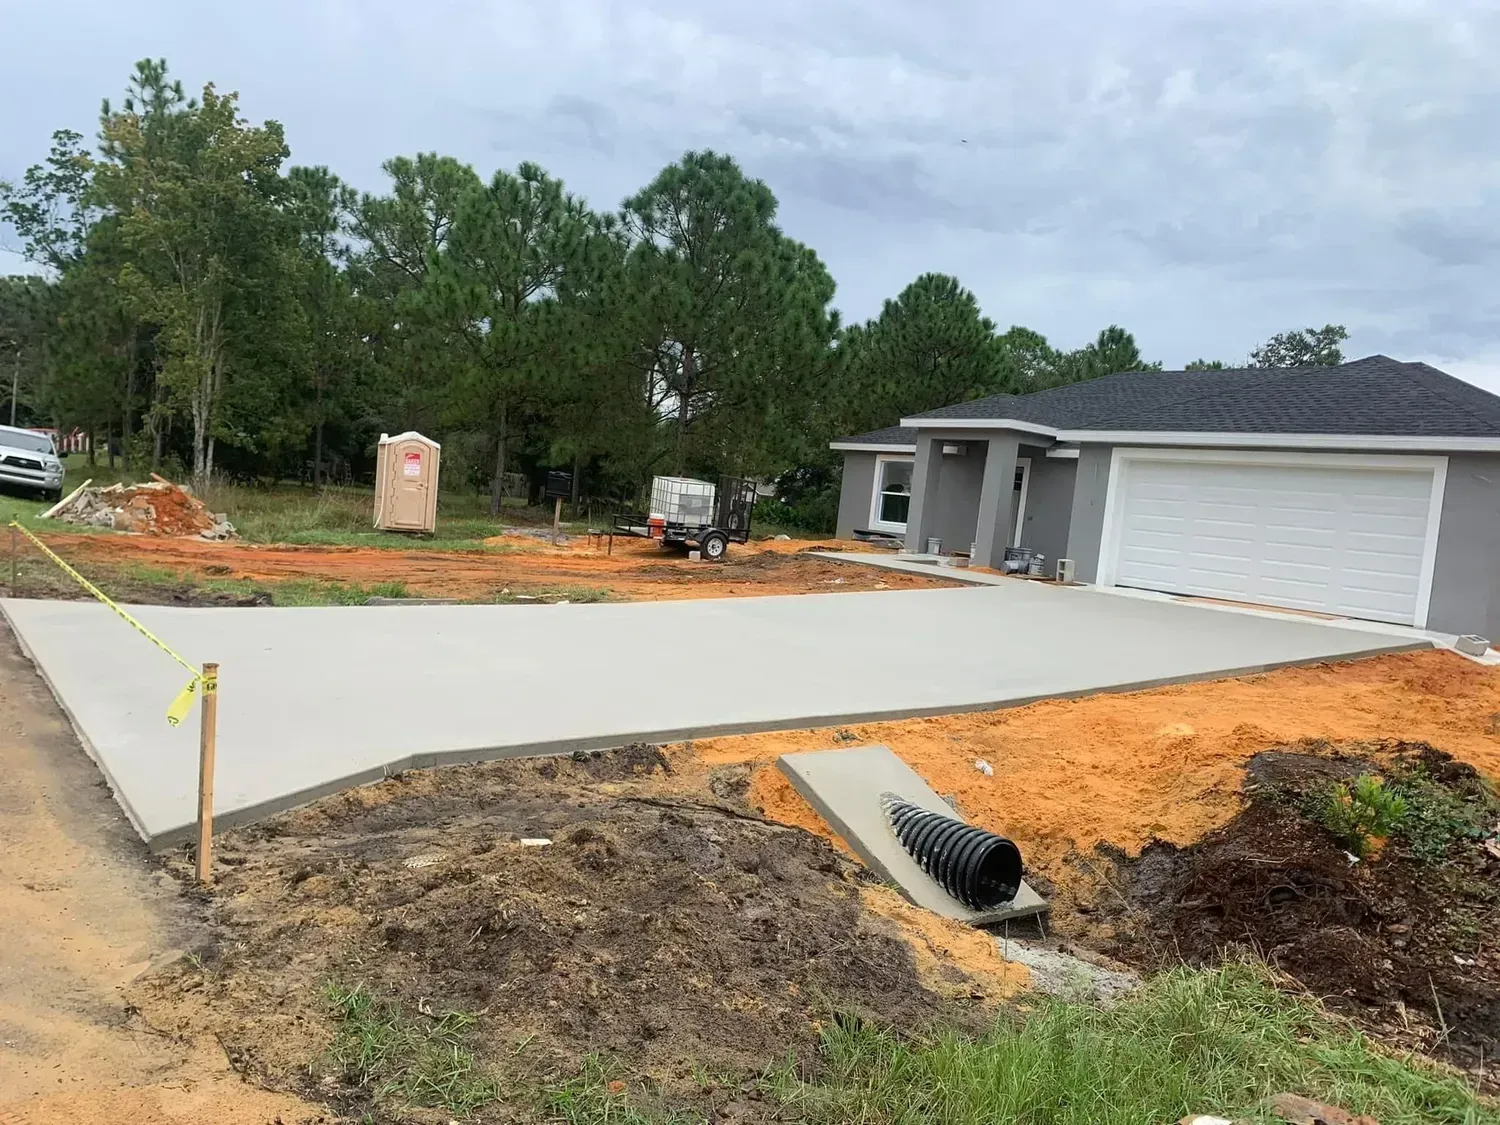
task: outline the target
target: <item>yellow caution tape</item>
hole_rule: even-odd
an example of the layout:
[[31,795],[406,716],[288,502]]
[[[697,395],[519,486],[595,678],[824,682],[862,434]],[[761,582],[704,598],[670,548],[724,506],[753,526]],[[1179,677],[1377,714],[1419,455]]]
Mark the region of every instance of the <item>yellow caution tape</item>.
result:
[[168,646],[49,548],[27,528],[12,519],[9,526],[21,532],[52,561],[93,596],[107,606],[144,637],[191,673],[192,678],[167,709],[166,717],[169,724],[175,727],[190,713],[199,684],[203,683],[205,693],[216,691],[218,682],[206,680],[196,668]]

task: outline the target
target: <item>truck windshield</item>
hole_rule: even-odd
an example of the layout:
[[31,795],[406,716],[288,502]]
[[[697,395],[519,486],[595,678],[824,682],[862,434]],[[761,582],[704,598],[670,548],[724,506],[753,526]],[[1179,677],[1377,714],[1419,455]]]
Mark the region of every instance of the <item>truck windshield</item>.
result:
[[0,427],[0,445],[16,449],[49,454],[55,453],[50,436],[30,431]]

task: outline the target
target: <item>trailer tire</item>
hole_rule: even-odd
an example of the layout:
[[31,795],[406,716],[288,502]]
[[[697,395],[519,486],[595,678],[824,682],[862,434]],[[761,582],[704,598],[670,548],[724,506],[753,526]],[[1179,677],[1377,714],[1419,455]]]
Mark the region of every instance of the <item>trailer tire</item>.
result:
[[701,555],[704,560],[712,562],[721,562],[727,553],[728,539],[724,533],[717,531],[711,531],[704,535],[700,542]]

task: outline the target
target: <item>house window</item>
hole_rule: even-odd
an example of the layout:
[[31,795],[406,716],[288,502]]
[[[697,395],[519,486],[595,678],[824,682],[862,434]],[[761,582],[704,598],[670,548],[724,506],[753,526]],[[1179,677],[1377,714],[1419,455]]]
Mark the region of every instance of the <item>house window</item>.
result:
[[876,528],[904,532],[910,508],[913,460],[881,457],[877,462],[874,502],[871,520]]

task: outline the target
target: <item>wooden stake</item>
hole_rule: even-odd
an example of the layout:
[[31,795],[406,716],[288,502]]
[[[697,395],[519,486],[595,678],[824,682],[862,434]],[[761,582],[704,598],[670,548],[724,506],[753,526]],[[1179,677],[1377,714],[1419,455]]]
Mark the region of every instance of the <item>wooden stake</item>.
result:
[[555,500],[554,518],[552,532],[552,544],[556,546],[559,538],[560,518],[563,502],[563,498],[559,495]]
[[200,883],[206,886],[212,884],[212,853],[213,805],[218,687],[218,665],[214,663],[203,663],[200,686],[202,691],[201,708],[200,761],[198,823],[197,874]]

